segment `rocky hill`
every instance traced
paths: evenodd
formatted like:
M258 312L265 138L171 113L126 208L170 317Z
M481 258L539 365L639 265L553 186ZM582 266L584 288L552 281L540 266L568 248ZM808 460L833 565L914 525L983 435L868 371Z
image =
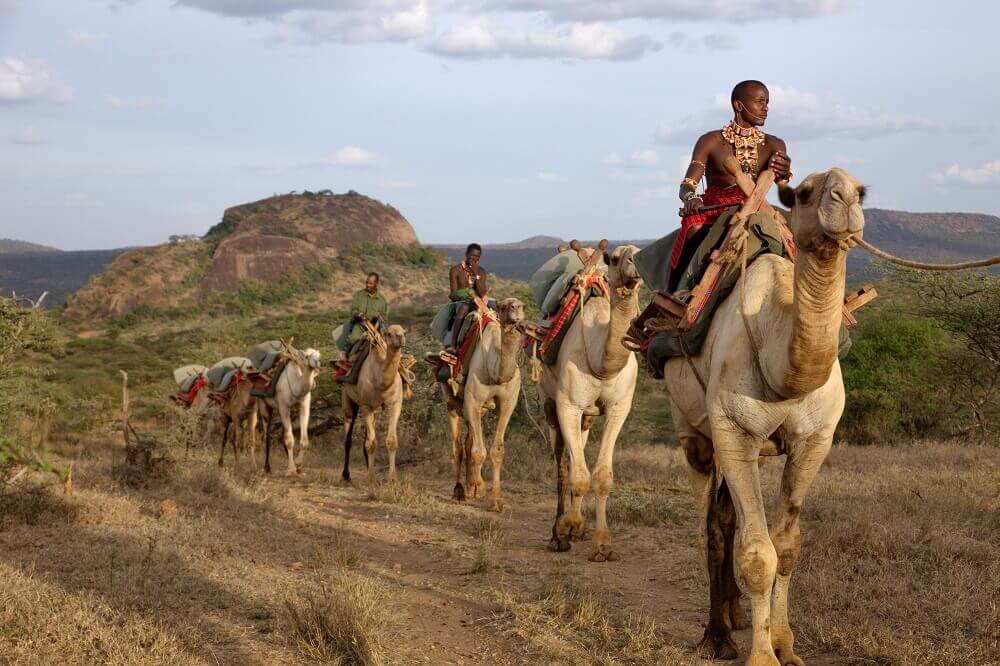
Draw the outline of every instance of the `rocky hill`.
M310 298L309 303L299 303L297 307L314 307L320 303L332 306L343 303L363 282L363 271L374 270L386 273L385 289L415 296L430 291L430 271L426 281L415 275L392 284L400 266L429 269L443 262L443 258L422 248L411 225L395 208L352 191L339 196L326 191L276 196L226 209L221 221L200 238L177 238L164 245L132 249L122 254L69 300L66 316L77 319L119 317L138 312L183 313L217 305L250 305L253 301L289 304L297 298Z
M0 238L0 254L19 253L51 253L62 252L57 248L52 247L30 242L5 238Z

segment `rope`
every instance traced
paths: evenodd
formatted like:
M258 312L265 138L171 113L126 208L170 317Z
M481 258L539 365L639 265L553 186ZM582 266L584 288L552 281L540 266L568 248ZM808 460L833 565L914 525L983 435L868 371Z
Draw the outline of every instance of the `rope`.
M984 259L965 262L946 264L940 264L920 262L897 257L876 247L863 239L857 238L856 243L879 258L904 267L922 270L953 271L982 267L986 267L1000 264L1000 255Z

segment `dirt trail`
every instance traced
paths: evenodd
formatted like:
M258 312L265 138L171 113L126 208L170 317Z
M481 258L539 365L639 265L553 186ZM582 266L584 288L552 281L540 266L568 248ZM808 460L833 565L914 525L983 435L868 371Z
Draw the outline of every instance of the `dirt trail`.
M273 480L274 484L288 486L289 497L301 507L303 517L322 532L332 527L348 532L364 555L364 570L382 579L391 589L391 610L398 632L390 641L403 663L468 664L521 664L533 662L521 640L502 633L497 595L500 588L519 598L531 598L554 576L571 576L575 585L611 599L619 611L641 611L656 622L668 643L689 655L690 663L705 663L692 652L701 635L708 595L700 578L696 535L689 527L612 526L621 560L611 563L590 563L590 539L574 545L570 553L554 554L546 549L554 500L550 495L522 488L509 489L503 514L488 513L482 500L459 505L450 499L450 486L443 478L431 479L414 469L414 487L426 503L415 510L404 501L393 505L370 500L360 479L352 487L316 479ZM490 554L496 565L487 573L471 573L468 554L476 549L478 524L493 518L503 527L507 539ZM812 655L809 664L848 663L826 655ZM745 654L749 647L749 631L741 631L736 638Z

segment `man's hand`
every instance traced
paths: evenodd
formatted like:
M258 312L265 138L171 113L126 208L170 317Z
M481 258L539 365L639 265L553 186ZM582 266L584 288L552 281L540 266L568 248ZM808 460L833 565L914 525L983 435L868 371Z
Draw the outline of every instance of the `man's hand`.
M703 206L703 200L701 196L697 196L687 200L684 204L683 209L683 215L685 217L696 214L700 211Z
M779 150L773 154L769 162L769 167L775 174L776 181L786 181L790 179L792 174L791 169L791 161L787 154Z

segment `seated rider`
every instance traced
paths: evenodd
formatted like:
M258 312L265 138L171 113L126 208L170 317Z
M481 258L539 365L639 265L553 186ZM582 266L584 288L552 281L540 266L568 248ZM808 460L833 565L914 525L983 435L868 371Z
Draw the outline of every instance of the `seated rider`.
M360 342L364 339L365 329L361 322L368 322L377 330L381 331L385 329L388 323L389 308L387 300L379 291L380 275L375 272L371 272L367 275L365 288L358 291L353 295L350 311L350 320L345 326L338 342L338 346L342 352L346 354L346 359L353 361Z
M450 291L449 298L456 306L451 337L451 351L455 351L458 346L458 337L465 317L476 308L472 296L477 295L485 299L488 293L488 289L485 270L479 265L482 253L481 245L473 243L467 247L465 260L450 269L449 279L450 283Z
M685 266L694 254L703 235L719 216L727 210L727 204L737 205L747 197L736 184L735 179L724 167L724 161L731 156L736 157L743 171L755 179L763 168L773 169L777 182L791 179L791 162L782 139L764 133L761 129L768 115L769 91L761 81L747 80L739 83L732 89L731 102L734 114L733 120L720 130L713 130L701 136L695 144L691 161L680 187L679 195L683 205L681 228L676 238L670 260L670 279L666 290L672 293L678 288L678 280ZM697 192L700 181L704 177L708 186L702 195Z

